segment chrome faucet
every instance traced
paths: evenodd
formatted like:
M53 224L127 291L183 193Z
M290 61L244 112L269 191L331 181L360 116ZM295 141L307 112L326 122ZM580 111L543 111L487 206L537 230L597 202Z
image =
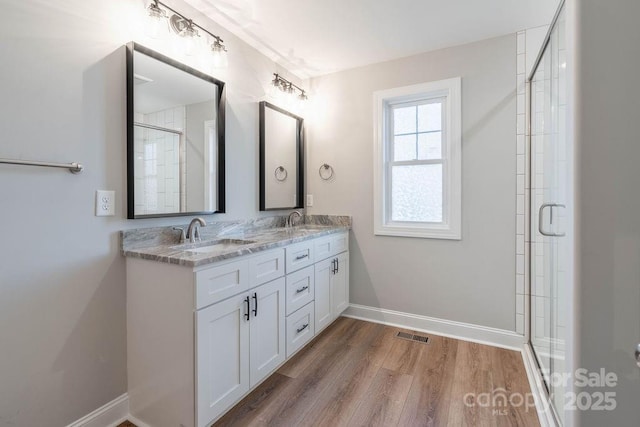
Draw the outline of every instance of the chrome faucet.
M185 238L189 240L190 243L200 242L200 226L206 226L206 223L204 219L199 217L195 217L190 223L187 229Z
M295 216L296 216L301 219L302 215L298 210L291 212L288 216L286 222L286 227L289 228L289 227L293 227L295 222L294 217Z

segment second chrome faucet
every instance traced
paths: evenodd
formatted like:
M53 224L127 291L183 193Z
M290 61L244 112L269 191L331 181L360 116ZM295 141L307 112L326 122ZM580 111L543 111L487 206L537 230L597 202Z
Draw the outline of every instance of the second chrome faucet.
M290 213L287 218L285 226L288 227L286 228L292 227L295 225L295 221L294 217L301 218L302 216L302 214L298 211L297 210Z
M206 226L206 221L200 217L195 217L190 223L187 228L186 233L184 229L180 227L173 227L173 230L179 231L181 232L180 243L184 243L188 241L190 243L195 243L200 241L200 227Z
M190 223L187 229L185 238L188 239L190 243L200 242L200 227L206 226L206 221L202 218L196 216Z

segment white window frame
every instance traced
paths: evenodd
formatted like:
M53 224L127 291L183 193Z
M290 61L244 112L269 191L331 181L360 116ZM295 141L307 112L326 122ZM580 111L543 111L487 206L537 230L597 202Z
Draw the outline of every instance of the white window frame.
M374 174L374 235L461 240L461 115L461 77L448 79L374 92L373 96L374 108L374 141L375 145L373 170ZM416 102L435 98L445 98L443 105L444 122L442 144L443 186L443 221L438 223L420 222L404 222L392 221L390 217L391 192L390 187L390 125L390 106L401 103Z

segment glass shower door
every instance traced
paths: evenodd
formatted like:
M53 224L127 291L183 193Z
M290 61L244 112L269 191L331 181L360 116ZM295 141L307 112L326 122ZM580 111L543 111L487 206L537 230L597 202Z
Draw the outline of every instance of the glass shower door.
M565 387L569 385L557 380L565 370L565 321L568 286L565 267L569 246L565 235L567 222L566 214L567 178L566 91L566 69L564 11L561 11L550 33L549 40L531 80L530 88L531 180L531 213L530 279L531 289L530 334L531 343L557 416L562 423Z

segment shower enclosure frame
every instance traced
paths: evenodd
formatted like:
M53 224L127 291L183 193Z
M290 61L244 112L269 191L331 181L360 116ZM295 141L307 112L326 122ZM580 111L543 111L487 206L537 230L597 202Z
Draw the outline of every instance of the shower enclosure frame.
M526 122L525 139L527 143L525 151L527 164L528 196L526 203L526 207L528 214L528 222L526 226L529 231L529 238L524 241L528 248L528 257L525 261L529 267L527 276L526 291L525 335L526 345L525 352L528 351L535 366L536 382L542 385L546 392L542 397L545 402L538 402L542 410L547 416L544 425L552 422L558 425L571 425L571 415L566 413L565 408L555 408L552 397L552 391L543 374L544 366L533 342L534 338L535 307L533 303L535 276L532 247L535 241L533 229L534 221L533 209L536 198L534 183L536 178L536 171L532 169L534 162L533 156L535 156L533 140L534 129L532 125L536 114L533 110L536 95L533 91L533 83L536 79L536 74L551 44L553 33L557 29L560 17L567 14L566 0L561 0L534 63L526 79L525 86L527 100L526 105ZM571 338L572 330L572 325L568 324L566 328L565 341L565 361L564 370L570 372L573 365L570 359L573 355ZM569 205L566 211L567 221L566 227L569 232L569 242L573 242L571 227L573 226L571 201L573 180L570 176L566 197ZM568 148L572 147L571 130L568 125L570 114L570 93L567 93L566 103L567 107L565 142ZM563 283L569 287L566 292L569 296L573 294L572 274L567 274ZM570 45L569 34L570 24L565 26L565 44L568 50ZM571 306L567 313L566 319L571 319L573 314ZM570 383L563 393L573 391ZM571 172L573 159L567 159ZM566 80L571 78L567 68L566 72ZM566 90L571 92L568 80ZM571 259L568 263L569 268L573 265ZM549 206L548 202L543 202L543 206ZM567 149L569 153L567 157L571 157L571 151ZM569 54L567 62L571 62ZM539 214L538 220L543 220Z

